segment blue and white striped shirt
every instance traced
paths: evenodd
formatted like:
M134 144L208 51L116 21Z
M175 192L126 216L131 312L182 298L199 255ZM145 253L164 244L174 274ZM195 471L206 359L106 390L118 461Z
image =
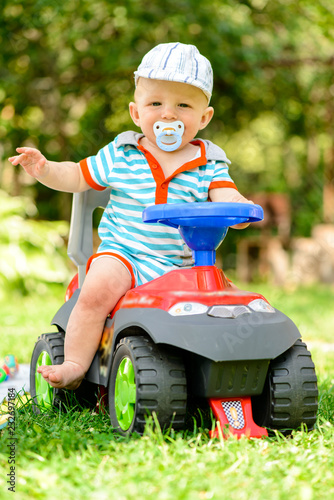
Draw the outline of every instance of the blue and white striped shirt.
M110 199L102 217L99 227L101 242L98 252L114 252L123 256L136 266L140 284L163 274L175 266L190 265L191 252L176 229L159 224L147 224L142 222L142 211L152 204L167 203L203 202L208 200L209 189L221 187L236 188L228 172L228 160L223 150L209 141L196 140L192 143L200 146L200 155L175 171L172 176L165 178L161 167L151 154L139 146L139 140L144 135L134 132L125 132L116 137L115 140L100 150L96 156L92 156L80 162L81 169L88 184L99 191L111 186Z

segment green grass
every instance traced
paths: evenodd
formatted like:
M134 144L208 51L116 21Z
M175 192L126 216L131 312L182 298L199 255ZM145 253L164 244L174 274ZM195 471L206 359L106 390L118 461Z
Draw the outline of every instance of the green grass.
M67 413L54 413L35 417L29 404L16 412L16 460L17 476L16 491L20 499L77 499L140 500L195 500L199 499L254 500L328 500L334 498L334 351L330 349L334 342L331 337L334 324L333 313L330 309L334 298L334 289L327 286L289 290L275 289L262 285L250 287L264 294L272 304L292 318L303 333L303 337L311 348L319 379L320 400L318 423L313 431L294 431L290 438L278 434L262 440L209 440L208 429L198 429L196 425L181 433L162 433L150 423L143 437L122 438L112 432L108 415L98 414L90 410L73 409ZM5 329L4 343L0 348L0 355L15 350L20 362L29 362L34 342L40 333L53 330L47 325L63 300L64 290L54 287L24 298L17 294L15 299L0 303L0 320ZM0 449L0 490L7 499L8 450L2 445ZM0 431L1 441L5 446L10 437L7 429Z
M60 495L64 500L75 497L82 499L171 499L189 500L198 499L272 499L320 499L332 499L334 491L334 456L332 452L334 437L334 424L320 417L317 429L311 432L299 431L287 438L279 434L264 440L210 440L207 433L197 429L177 434L163 433L149 424L143 437L122 438L115 436L110 428L108 417L87 411L34 417L28 408L17 414L17 489L20 499L40 498L52 500ZM0 461L5 471L7 455L2 449L0 453ZM0 489L5 490L3 474L0 478ZM8 438L5 431L1 440L4 444Z

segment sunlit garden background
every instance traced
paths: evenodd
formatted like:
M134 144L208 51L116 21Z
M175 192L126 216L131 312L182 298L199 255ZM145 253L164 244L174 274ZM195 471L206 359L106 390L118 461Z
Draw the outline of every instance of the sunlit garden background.
M212 63L214 74L214 120L201 136L222 146L232 162L230 173L242 193L264 206L266 221L242 232L230 231L219 252L218 261L237 286L263 293L273 305L287 314L297 325L312 352L319 380L319 419L314 432L296 431L291 439L276 435L264 441L210 442L207 431L196 426L184 433L165 435L149 427L144 438L120 439L108 427L108 416L75 411L69 415L34 416L27 405L18 415L18 489L20 498L70 498L77 494L79 498L152 499L329 499L334 497L334 393L334 44L334 3L330 0L213 0L205 3L192 0L126 0L16 1L2 0L0 22L0 356L13 352L21 364L29 363L34 343L39 334L51 331L50 321L63 301L67 285L76 271L66 254L72 195L49 190L6 161L19 145L38 147L48 159L77 161L95 153L122 131L134 128L127 109L133 93L133 73L145 53L157 43L176 41L194 44ZM7 492L5 476L7 456L0 448L0 491ZM6 430L0 432L0 439L6 439Z

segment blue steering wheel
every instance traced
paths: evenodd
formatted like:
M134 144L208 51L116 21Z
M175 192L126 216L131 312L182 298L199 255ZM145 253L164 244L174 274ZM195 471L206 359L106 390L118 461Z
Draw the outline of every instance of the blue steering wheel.
M215 261L215 251L226 236L229 227L235 225L242 223L262 221L263 217L263 209L259 205L238 203L229 203L206 202L202 203L166 204L155 205L148 207L143 211L142 218L143 222L150 223L161 223L178 229L182 237L187 244L193 251L195 261L195 265L213 265Z
M263 219L263 209L259 205L239 203L228 203L204 202L202 203L168 204L153 205L147 208L143 211L142 220L148 223L158 222L176 228L180 226L207 227L227 227L245 222L255 222Z

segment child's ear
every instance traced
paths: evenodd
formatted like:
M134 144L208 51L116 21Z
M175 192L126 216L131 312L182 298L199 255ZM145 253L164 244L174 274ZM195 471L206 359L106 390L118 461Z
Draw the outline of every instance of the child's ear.
M203 129L208 125L212 118L214 113L214 108L210 106L206 108L202 116L200 125L199 130L201 130Z
M140 127L140 122L138 110L137 104L134 102L130 102L129 107L129 109L130 115L132 119L136 126Z

